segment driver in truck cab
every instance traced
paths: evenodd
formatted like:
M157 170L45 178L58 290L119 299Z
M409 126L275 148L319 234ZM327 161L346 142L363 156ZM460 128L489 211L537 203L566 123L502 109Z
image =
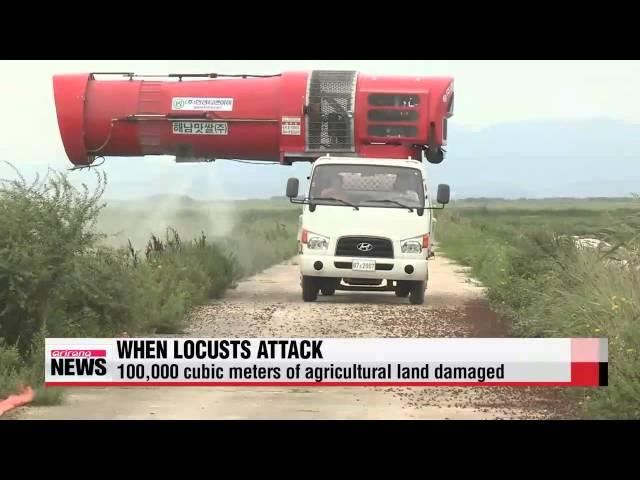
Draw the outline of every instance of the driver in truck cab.
M328 187L321 190L320 197L333 198L344 201L349 202L349 198L344 188L342 178L341 176L333 176L329 181Z
M393 190L394 201L407 202L411 205L417 205L419 201L418 189L413 178L411 176L403 175L398 175L395 182Z

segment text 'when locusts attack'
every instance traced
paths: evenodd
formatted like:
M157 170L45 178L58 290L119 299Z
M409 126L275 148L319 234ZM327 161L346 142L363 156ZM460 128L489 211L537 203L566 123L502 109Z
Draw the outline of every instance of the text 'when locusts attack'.
M229 359L322 359L322 340L260 340L257 346L252 344L251 340L227 340L203 339L169 340L163 339L145 340L123 339L117 341L117 351L119 359Z

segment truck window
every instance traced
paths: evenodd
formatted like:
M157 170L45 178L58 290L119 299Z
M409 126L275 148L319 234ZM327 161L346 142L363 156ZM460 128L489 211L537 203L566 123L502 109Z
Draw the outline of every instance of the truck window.
M330 200L320 200L324 198L336 198L363 207L390 208L402 208L395 204L380 202L386 200L395 201L414 208L424 207L425 192L421 171L415 168L374 165L334 164L336 165L320 165L315 168L311 182L309 195L311 199L317 199L315 203L340 204Z

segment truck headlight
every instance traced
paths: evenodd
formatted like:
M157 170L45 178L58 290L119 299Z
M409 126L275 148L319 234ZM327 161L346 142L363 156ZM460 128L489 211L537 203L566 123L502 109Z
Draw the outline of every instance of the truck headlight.
M310 232L308 233L307 248L314 250L327 250L329 243L329 238L315 233Z
M401 243L401 253L417 254L421 253L423 248L429 248L429 238L428 233L420 236L408 239L402 240Z

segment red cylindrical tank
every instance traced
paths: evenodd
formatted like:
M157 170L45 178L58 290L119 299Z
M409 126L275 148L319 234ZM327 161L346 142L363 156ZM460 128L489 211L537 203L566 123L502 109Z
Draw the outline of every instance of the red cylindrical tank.
M420 158L424 149L429 160L439 164L442 145L446 145L446 121L453 113L453 79L446 77L379 77L348 71L313 71L309 72L290 72L269 76L176 75L160 80L125 73L121 79L98 79L99 74L55 75L53 81L58 123L65 150L74 165L90 165L96 157L117 156L174 155L178 161L194 161L220 158L280 162L311 161L326 153L359 156L397 158Z

